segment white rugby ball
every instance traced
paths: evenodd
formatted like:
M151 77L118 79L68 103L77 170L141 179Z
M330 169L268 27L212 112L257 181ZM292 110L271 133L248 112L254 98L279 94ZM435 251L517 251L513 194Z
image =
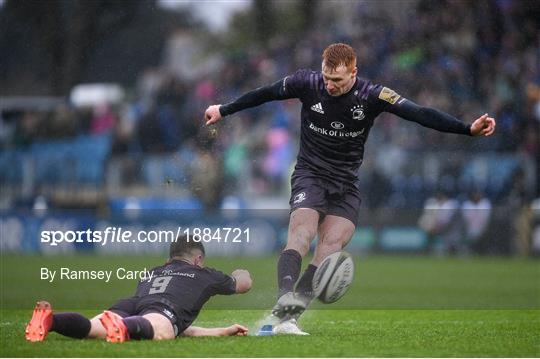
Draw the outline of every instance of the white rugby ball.
M314 294L322 303L333 303L343 296L352 282L354 274L354 263L350 254L344 251L340 251L330 255L323 260L315 272L313 279L313 286Z

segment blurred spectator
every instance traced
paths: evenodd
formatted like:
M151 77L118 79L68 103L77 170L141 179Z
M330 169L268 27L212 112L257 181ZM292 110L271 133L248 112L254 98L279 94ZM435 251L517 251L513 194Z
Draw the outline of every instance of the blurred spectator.
M208 150L200 149L197 153L194 161L192 161L190 168L191 179L190 188L192 192L202 203L205 210L209 211L213 211L220 208L223 196L223 178L220 164L216 155Z
M111 150L111 159L109 168L107 174L107 185L111 188L118 190L123 185L132 185L135 181L137 173L138 157L133 154L137 152L135 149L136 145L135 138L136 121L132 109L126 107L122 113L114 128Z
M43 133L42 128L42 121L40 121L40 115L34 112L24 112L18 121L14 134L14 142L15 146L20 147L27 147L39 138L40 133Z
M182 144L179 138L180 127L177 116L171 106L167 105L152 107L142 118L139 124L138 131L138 135L142 152L156 153L173 152Z
M133 116L132 111L126 106L120 116L114 127L112 144L111 153L113 156L127 154L133 152L134 141L136 125L137 125L136 120Z
M89 130L90 134L102 134L111 132L115 125L117 120L116 116L109 105L105 103L95 107Z
M444 253L449 254L455 253L464 254L468 254L468 249L462 241L461 224L459 213L459 202L450 197L449 191L440 189L437 193L436 196L428 199L425 204L423 213L419 221L419 226L427 233L429 240L428 246L429 250L433 250L437 253L442 254Z
M55 139L65 138L72 137L76 136L78 131L78 124L77 120L76 115L67 105L59 105L55 110L47 121L47 127L45 130L47 134L47 137Z
M163 105L158 107L155 120L157 124L159 133L159 141L162 147L165 152L171 152L178 148L179 144L180 145L178 136L180 130L178 121L175 113L172 107L168 105Z
M159 127L157 124L155 108L150 108L142 117L139 123L137 131L137 135L140 147L143 152L152 153L156 153L163 152L163 147L161 141L161 135Z
M474 190L469 194L469 198L462 204L461 209L465 227L465 245L472 249L473 252L480 253L485 252L488 245L489 238L486 237L490 223L492 207L490 201L483 194L480 190Z
M293 152L290 145L289 133L284 128L273 128L268 133L266 137L267 151L263 164L263 171L271 183L272 187L278 189L288 179L289 175L288 170L293 157Z
M38 217L42 217L46 215L47 211L49 208L47 201L47 200L44 196L40 195L34 199L33 207L32 209L34 214Z
M508 184L510 191L506 199L504 204L508 211L513 214L511 222L512 230L512 239L510 251L523 256L529 255L531 247L531 236L532 211L531 204L534 199L534 194L527 188L526 181L526 174L522 168L517 168Z

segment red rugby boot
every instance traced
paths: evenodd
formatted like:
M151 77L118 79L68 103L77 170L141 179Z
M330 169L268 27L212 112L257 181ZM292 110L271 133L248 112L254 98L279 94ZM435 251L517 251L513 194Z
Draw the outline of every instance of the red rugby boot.
M107 332L106 337L107 342L123 342L129 340L129 336L127 328L122 319L119 315L113 312L109 311L104 311L103 315L100 318L100 320Z
M53 313L51 305L46 301L38 301L34 309L32 317L30 321L26 327L25 334L26 340L33 342L43 341L46 337L52 325L53 319Z

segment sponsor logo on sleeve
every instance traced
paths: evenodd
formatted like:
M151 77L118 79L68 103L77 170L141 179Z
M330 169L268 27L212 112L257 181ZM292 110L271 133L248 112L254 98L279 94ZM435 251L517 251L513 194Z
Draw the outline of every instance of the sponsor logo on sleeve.
M396 92L384 86L379 95L379 99L383 100L391 104L395 104L398 100L400 97Z

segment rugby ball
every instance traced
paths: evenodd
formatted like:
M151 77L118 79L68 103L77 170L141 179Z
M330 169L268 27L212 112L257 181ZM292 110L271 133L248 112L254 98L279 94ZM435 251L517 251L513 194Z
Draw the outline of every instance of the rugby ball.
M322 303L331 303L335 302L343 296L352 282L354 273L354 263L350 254L344 251L340 251L330 255L323 260L315 272L313 279L313 288L314 294Z

